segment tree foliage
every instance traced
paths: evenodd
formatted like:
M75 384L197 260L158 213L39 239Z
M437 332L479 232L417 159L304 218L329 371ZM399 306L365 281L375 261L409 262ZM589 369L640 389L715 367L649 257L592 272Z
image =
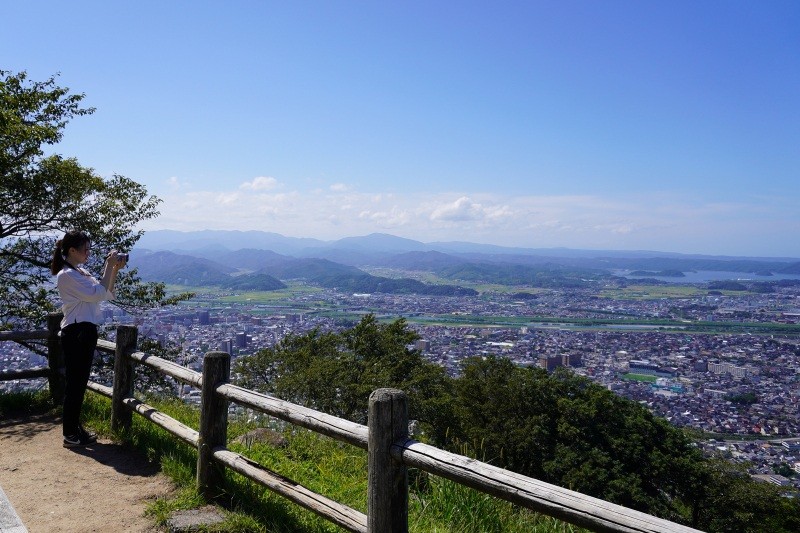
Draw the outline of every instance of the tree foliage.
M791 532L800 531L800 501L783 497L782 489L772 484L752 481L741 465L734 465L720 459L709 459L704 462L697 478L692 506L693 516L691 525L705 531L733 531L745 533L769 532Z
M456 380L456 404L459 417L455 433L469 444L481 450L487 460L505 468L632 508L667 516L672 512L670 501L681 490L676 478L685 476L681 471L684 456L697 458L696 452L681 433L636 404L619 397L581 377L562 371L549 376L543 369L520 367L504 357L471 358L464 363L462 376Z
M95 109L80 107L84 94L70 94L69 89L58 86L54 77L41 82L29 80L25 72L15 73L0 70L0 328L40 326L48 312L56 310L56 293L49 283L52 279L49 268L55 242L67 230L80 229L92 238L94 253L87 267L99 274L106 251L113 248L128 252L143 233L136 226L142 221L157 217L159 200L148 194L144 186L117 174L106 180L74 159L44 152L47 147L57 144L62 138L64 129L72 118L91 114ZM163 284L141 282L133 269L120 274L116 291L118 304L124 307L150 306L168 303Z
M353 327L337 333L314 331L305 335L288 337L275 347L238 360L234 372L243 386L269 392L282 398L362 423L366 420L368 395L376 388L390 386L407 391L412 418L420 419L425 439L442 448L467 454L519 473L707 531L796 531L800 508L796 502L781 497L780 489L752 481L727 463L706 459L685 433L651 414L648 410L564 369L548 375L543 369L520 367L505 358L490 357L466 359L460 376L452 379L407 346L416 338L404 320L382 325L369 315Z
M233 372L243 386L270 393L287 400L360 423L366 423L369 394L379 387L395 387L406 391L410 399L410 417L420 422L426 430L432 431L436 428L444 428L449 411L449 381L442 368L424 360L419 352L407 347L419 337L410 330L403 318L388 324L381 324L371 315L367 315L354 327L341 332L323 332L315 330L303 335L292 335L285 338L277 346L237 359Z

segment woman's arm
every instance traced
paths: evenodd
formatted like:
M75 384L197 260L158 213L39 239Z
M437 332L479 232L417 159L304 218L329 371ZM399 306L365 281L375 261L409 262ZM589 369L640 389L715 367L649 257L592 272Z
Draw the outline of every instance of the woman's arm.
M104 266L103 275L100 284L109 292L113 294L114 287L118 271L123 267L124 267L127 261L123 258L118 257L116 250L112 250L106 258Z

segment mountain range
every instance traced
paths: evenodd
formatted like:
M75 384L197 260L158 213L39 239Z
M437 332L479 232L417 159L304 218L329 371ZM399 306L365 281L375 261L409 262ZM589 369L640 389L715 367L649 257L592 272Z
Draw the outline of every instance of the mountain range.
M181 232L164 230L145 233L133 251L131 265L137 267L141 278L183 285L209 285L243 289L272 290L283 286L282 281L297 279L354 292L388 292L438 294L466 294L472 290L459 287L458 282L496 283L545 287L576 287L595 283L612 276L617 270L650 272L708 270L717 270L762 274L800 274L800 260L792 258L735 257L679 254L668 252L514 248L464 242L440 242L426 243L385 234L375 234L332 241L287 237L274 233L254 231L211 231ZM430 285L408 278L397 279L371 275L364 270L380 268L409 272L430 272L457 285Z

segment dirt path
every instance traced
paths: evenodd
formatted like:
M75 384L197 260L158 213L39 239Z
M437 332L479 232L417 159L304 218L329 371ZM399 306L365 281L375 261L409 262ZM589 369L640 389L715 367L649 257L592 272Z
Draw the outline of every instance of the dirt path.
M76 533L118 531L141 533L158 531L152 519L144 516L147 501L169 494L173 488L171 483L159 470L158 466L151 464L133 450L102 438L94 445L83 448L65 449L62 445L60 418L47 414L0 420L0 485L30 533L71 532Z

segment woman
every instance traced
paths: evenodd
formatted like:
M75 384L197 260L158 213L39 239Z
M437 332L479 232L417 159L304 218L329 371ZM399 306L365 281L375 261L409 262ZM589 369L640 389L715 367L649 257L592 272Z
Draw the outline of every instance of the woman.
M90 253L90 239L84 232L70 231L56 242L50 271L57 276L57 287L63 303L63 318L61 322L61 339L65 361L66 383L63 410L63 447L84 446L96 442L96 436L83 428L79 419L98 336L98 325L101 320L100 301L114 299L113 291L117 273L127 263L127 255L119 254L113 249L106 257L102 278L99 282L79 265L86 263Z

